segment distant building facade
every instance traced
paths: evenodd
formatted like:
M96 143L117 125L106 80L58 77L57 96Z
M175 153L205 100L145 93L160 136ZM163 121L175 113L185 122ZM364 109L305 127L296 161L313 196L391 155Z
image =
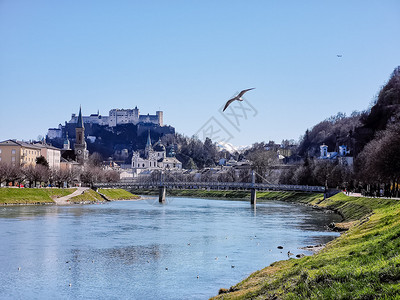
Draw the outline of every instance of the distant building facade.
M54 170L59 170L60 168L61 154L61 149L59 149L50 145L43 143L36 143L34 145L40 148L41 154L46 160L48 162L49 168L53 169Z
M25 142L14 140L7 140L0 143L0 162L10 164L14 166L24 166L31 165L35 166L37 157L41 156L41 148L35 145L30 144Z
M174 156L167 156L167 152L165 147L162 143L160 139L153 146L151 142L150 132L149 130L146 146L144 152L144 157L141 157L139 152L134 152L132 158L132 166L133 176L136 177L140 174L146 171L149 172L156 170L182 170L182 164L174 155L174 151L170 151L169 154Z
M49 139L62 138L62 126L63 125L59 124L58 128L49 128L48 131L47 136Z
M146 114L148 115L140 115L140 110L136 107L133 109L111 109L108 116L101 116L98 111L97 114L92 114L89 116L82 116L83 123L96 124L111 127L124 124L129 124L148 123L163 126L163 111L156 111L155 115ZM59 128L55 128L49 129L48 135L57 137L61 137L59 133L60 125ZM79 117L72 113L71 119L68 123L77 123Z
M328 146L324 144L320 146L320 159L337 160L338 160L341 165L353 166L353 158L350 154L350 151L348 150L346 145L343 145L339 146L339 152L329 152L328 150Z

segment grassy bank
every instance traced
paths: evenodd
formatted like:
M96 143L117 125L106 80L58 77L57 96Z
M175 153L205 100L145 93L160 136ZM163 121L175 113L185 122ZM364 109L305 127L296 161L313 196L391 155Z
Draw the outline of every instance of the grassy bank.
M37 204L54 203L53 199L56 198L68 195L75 191L77 189L66 189L50 188L52 189L42 188L38 189L34 188L0 188L0 205L11 204Z
M73 197L70 199L70 203L83 203L98 202L105 201L102 196L95 191L91 189L87 189L83 194Z
M335 240L331 242L318 254L300 259L292 259L273 263L268 267L254 273L246 279L234 286L227 289L221 289L221 294L214 299L374 299L378 298L393 299L400 299L400 201L392 200L348 197L343 194L338 194L330 198L324 200L320 197L302 199L300 202L336 210L343 216L344 225L348 227L348 231Z
M99 189L98 192L105 196L108 200L133 200L138 199L141 197L136 195L135 195L125 190L121 189Z
M167 196L186 197L210 198L233 199L241 199L250 200L250 191L219 190L199 190L195 189L179 190L167 189ZM320 199L324 196L322 194L318 194L301 192L261 192L257 191L257 201L268 200L272 200L291 201L305 203L310 203L316 199ZM158 190L140 189L134 189L130 191L135 194L146 195L158 195Z
M52 188L51 189L43 188L38 189L34 188L0 188L0 205L34 204L54 204L53 199L69 195L75 191L75 188L66 189ZM105 196L109 200L116 200L139 199L140 197L122 189L100 189L99 192ZM105 200L100 194L92 190L87 190L82 195L76 196L70 199L70 203L78 203L97 202Z

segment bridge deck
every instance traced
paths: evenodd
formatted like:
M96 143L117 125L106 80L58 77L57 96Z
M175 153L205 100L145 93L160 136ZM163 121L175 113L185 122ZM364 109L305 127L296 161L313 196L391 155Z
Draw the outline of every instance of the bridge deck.
M258 183L223 182L154 182L148 182L144 183L132 181L122 181L124 182L110 183L95 183L93 187L100 188L118 188L131 189L140 188L153 189L158 188L161 186L171 189L200 189L223 190L229 189L232 190L249 190L253 189L260 190L287 191L296 191L325 193L325 187L321 186L288 185Z

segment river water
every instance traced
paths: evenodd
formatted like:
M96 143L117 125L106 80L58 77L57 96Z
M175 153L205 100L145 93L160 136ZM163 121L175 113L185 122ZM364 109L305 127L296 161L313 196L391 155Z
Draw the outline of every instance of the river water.
M298 247L328 242L339 234L327 231L325 225L338 220L338 216L303 206L273 201L258 203L255 211L247 201L236 201L181 198L169 198L163 206L155 199L136 201L119 201L93 205L0 207L0 299L206 299L218 293L219 287L229 288L255 271L264 267L275 261L289 259L286 252L312 254ZM282 251L276 246L283 246Z

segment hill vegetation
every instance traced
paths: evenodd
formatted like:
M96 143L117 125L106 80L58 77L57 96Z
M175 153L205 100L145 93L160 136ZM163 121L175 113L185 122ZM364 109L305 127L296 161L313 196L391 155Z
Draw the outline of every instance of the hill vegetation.
M353 112L350 117L340 113L323 121L306 131L300 142L295 155L301 159L302 163L295 167L282 173L280 177L280 183L303 184L314 185L314 184L358 190L373 195L382 193L387 196L399 196L400 162L400 112L400 67L397 67L391 75L387 83L383 86L371 108L362 112ZM354 158L354 168L341 164L337 161L319 160L320 145L326 144L331 151L338 151L339 145L346 145L350 151L350 155Z

